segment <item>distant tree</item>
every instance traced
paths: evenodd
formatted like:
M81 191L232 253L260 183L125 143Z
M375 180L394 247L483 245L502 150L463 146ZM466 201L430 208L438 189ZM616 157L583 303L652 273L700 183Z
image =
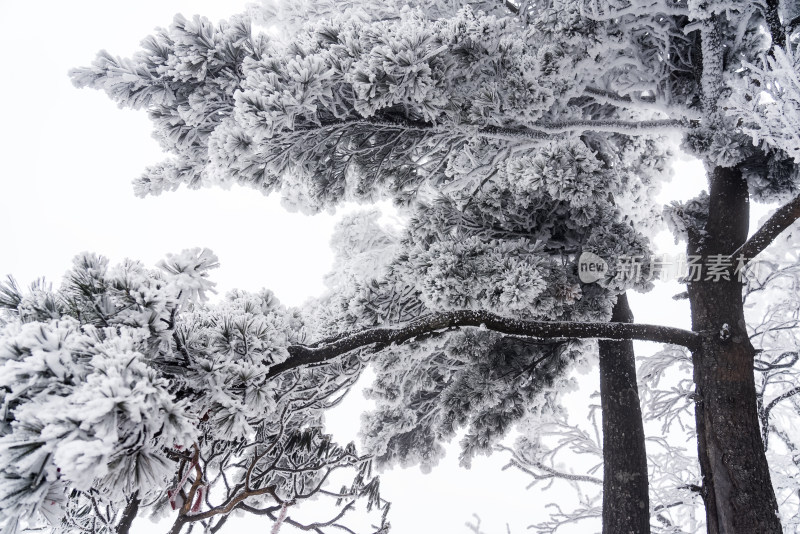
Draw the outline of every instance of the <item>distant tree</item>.
M144 51L127 61L101 54L93 67L73 71L75 84L103 89L121 105L146 109L156 125L156 134L174 158L147 171L135 184L138 194L156 194L179 187L239 182L268 193L279 189L290 206L313 212L347 200L368 201L387 196L417 215L382 288L378 279L372 307L355 299L328 325L313 326L333 336L309 346L290 345L288 358L270 366L265 378L335 359L362 347L387 348L373 393L383 404L365 428L368 445L382 459L428 463L436 457L436 443L462 424L469 427L464 456L489 448L522 413L542 403L541 384L553 384L585 350L564 339L650 340L683 345L692 351L697 439L708 532L780 532L781 526L762 442L753 369L755 354L746 328L739 271L800 215L800 199L791 200L748 240L748 200L785 201L797 192L796 139L798 88L790 10L779 2L561 1L501 4L494 17L466 7L458 11L402 9L377 13L358 7L311 22L284 42L253 36L243 17L219 25L177 18L173 27L143 41ZM619 256L649 256L646 234L630 224L650 224L658 214L649 201L653 180L666 165L665 144L652 136L669 130L682 134L684 147L703 160L709 172L709 192L694 201L666 209L668 223L707 270L687 279L693 332L608 320L616 295L631 287L646 287L647 271L625 279ZM609 260L613 268L599 284L577 284L577 256L587 250ZM414 284L404 293L422 314L401 316L401 325L388 327L383 314L404 284ZM348 308L350 304L380 311L370 326ZM409 391L404 376L424 364ZM532 382L509 391L507 377ZM443 328L485 327L442 336ZM347 325L372 327L353 334ZM608 377L622 379L623 370L616 369Z

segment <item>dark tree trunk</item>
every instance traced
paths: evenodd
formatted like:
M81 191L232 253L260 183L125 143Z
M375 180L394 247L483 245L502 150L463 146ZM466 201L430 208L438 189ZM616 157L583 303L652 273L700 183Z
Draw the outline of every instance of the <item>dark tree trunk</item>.
M699 461L701 468L708 532L712 534L769 534L782 532L777 513L777 504L760 435L753 367L754 351L747 334L742 304L742 285L735 273L729 272L730 280L706 280L708 273L702 272L702 280L688 282L688 292L691 306L693 330L702 336L700 345L693 353ZM749 219L749 197L746 183L739 169L716 167L711 177L709 214L704 234L689 234L688 254L705 256L732 253L747 239Z
M140 501L138 498L138 492L136 492L129 499L123 512L122 516L115 530L116 534L128 534L133 521L136 517L138 513Z
M600 390L602 413L604 470L603 483L603 503L602 516L603 534L646 534L650 532L650 519L647 464L644 433L637 382L633 345L632 341L619 341L601 340L599 344ZM633 316L625 294L620 294L613 309L611 321L633 323Z

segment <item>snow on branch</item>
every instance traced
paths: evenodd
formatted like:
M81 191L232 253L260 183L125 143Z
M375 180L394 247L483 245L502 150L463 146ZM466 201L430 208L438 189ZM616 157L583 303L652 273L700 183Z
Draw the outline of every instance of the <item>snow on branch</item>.
M611 120L574 120L535 124L532 128L548 134L587 131L617 133L662 134L668 130L685 130L690 127L690 123L682 119L671 119L630 121L613 119Z
M682 119L667 119L643 121L629 121L618 119L604 120L579 119L547 122L537 122L526 128L507 128L491 126L479 128L464 127L470 136L507 140L548 140L553 135L591 131L595 132L652 134L659 134L669 130L684 130L690 127L690 123ZM414 121L398 118L387 119L383 118L359 118L340 120L294 128L293 132L307 132L326 131L333 128L354 127L380 128L385 131L396 131L426 133L451 133L453 129L452 125L436 125L420 121Z
M688 8L681 7L676 3L671 5L666 2L659 0L654 1L650 0L633 2L626 2L626 7L602 4L595 0L585 0L579 4L581 15L587 17L596 22L607 21L615 21L626 16L644 17L656 13L674 16L689 16L690 12Z
M732 258L741 258L747 263L764 250L767 246L800 217L800 195L799 195L777 210L752 236L731 255Z
M601 322L583 322L527 321L509 318L483 311L462 310L428 315L400 327L390 328L374 328L330 338L313 345L293 345L288 348L289 358L271 367L267 377L272 377L304 365L320 363L365 346L376 344L383 346L402 343L436 331L458 327L481 327L504 334L546 339L559 338L588 338L620 340L634 339L685 346L691 350L698 345L698 334L683 329L647 324Z

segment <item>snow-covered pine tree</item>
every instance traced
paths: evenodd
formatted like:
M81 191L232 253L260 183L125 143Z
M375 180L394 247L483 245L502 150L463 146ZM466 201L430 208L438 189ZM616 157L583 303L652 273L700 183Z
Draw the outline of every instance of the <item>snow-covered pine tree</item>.
M340 259L331 296L316 307L325 330L317 336L387 324L399 324L438 311L471 309L492 311L510 317L550 320L601 321L610 318L616 295L627 287L647 285L642 279L624 281L613 276L599 284L581 284L575 263L580 250L598 251L613 240L619 250L634 250L644 259L648 253L643 236L632 230L633 222L644 228L647 220L623 219L619 208L608 200L621 191L641 191L640 208L660 175L658 163L664 159L653 144L622 136L602 136L604 158L600 158L582 142L542 147L534 161L511 159L495 181L478 190L437 196L417 206L403 236L393 239L375 226L374 217L357 216L339 231ZM559 389L569 389L567 375L577 362L593 359L597 346L572 342L527 340L486 333L441 334L425 342L388 349L373 361L378 377L369 395L379 403L377 412L369 415L364 431L368 450L375 452L382 463L420 464L426 471L437 463L443 452L441 443L450 440L463 425L469 429L462 443L462 462L468 464L475 453L487 453L528 413L554 410ZM601 396L606 424L605 438L622 442L608 445L605 465L609 485L621 480L629 482L607 488L607 532L648 531L647 470L638 396L624 393L637 390L633 354L626 341L626 354L611 341L600 344L601 375L624 382L604 390ZM586 196L561 193L580 180L594 186ZM625 306L624 294L618 299L620 320ZM367 259L385 257L386 266ZM623 402L616 410L605 409L614 402ZM371 267L356 277L354 270Z
M709 532L778 532L777 506L761 444L752 366L755 353L747 337L735 260L749 261L797 217L796 201L789 204L747 241L748 199L786 198L796 191L793 126L795 99L792 23L780 2L684 2L558 0L523 4L504 3L508 16L492 17L470 9L433 16L411 9L377 20L349 13L313 22L286 43L252 37L243 19L215 27L203 19L183 20L145 42L146 51L127 62L103 54L93 67L73 72L76 84L104 89L122 105L147 108L174 159L150 170L136 183L141 195L186 185L241 182L265 192L280 190L289 204L312 212L348 199L369 200L387 196L407 206L430 189L444 193L479 190L495 181L509 161L534 154L543 146L600 134L647 135L669 129L682 133L686 147L707 163L709 194L697 202L700 210L672 209L670 215L695 256L725 260L724 276L689 283L694 333L671 336L692 349L697 392L696 423ZM388 335L383 329L351 336L319 348L298 351L293 362L320 361L365 342L397 339L447 325L476 323L512 332L510 324L485 313L448 312L436 315ZM658 329L614 325L609 329L592 326L597 336L656 338ZM546 329L545 335L587 333L585 324ZM626 194L613 199L627 210ZM581 187L567 192L581 198Z
M292 512L307 499L325 497L337 503L319 523L318 531L337 527L359 499L383 511L377 531L384 527L386 504L380 499L377 480L370 475L371 458L358 455L352 443L342 447L322 432L322 411L337 403L364 365L358 355L350 355L333 366L296 370L268 378L270 367L287 359L287 348L303 336L303 325L296 312L281 306L270 292L229 294L222 303L212 307L202 305L205 292L214 288L207 275L218 263L211 251L196 249L170 256L154 271L130 260L112 268L103 256L79 255L59 290L38 286L24 293L11 282L0 287L3 326L0 332L0 396L3 407L0 433L0 528L9 533L39 526L44 519L55 532L127 532L138 515L171 518L173 534L198 521L214 532L224 525L232 511L242 510L277 521L288 505L289 513L280 521L300 527L309 526ZM320 490L331 475L346 485L339 490ZM352 471L349 481L333 473Z

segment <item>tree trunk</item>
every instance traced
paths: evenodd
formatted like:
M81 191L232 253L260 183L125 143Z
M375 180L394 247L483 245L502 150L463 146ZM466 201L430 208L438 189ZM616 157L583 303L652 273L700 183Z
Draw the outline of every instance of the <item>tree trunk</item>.
M602 413L604 473L603 480L603 503L602 516L603 534L648 534L650 530L650 519L647 464L644 433L637 382L633 345L633 341L619 341L601 340L599 344L600 390ZM633 316L625 294L620 294L613 309L611 321L633 323Z
M712 534L769 534L782 532L777 513L777 504L760 435L753 367L754 351L747 334L742 304L742 285L737 275L729 271L729 280L710 281L707 272L702 272L701 280L688 282L688 292L691 306L693 330L702 336L700 345L693 353L699 461L701 468L708 532ZM749 201L747 185L739 169L716 167L711 177L709 214L704 233L690 233L688 254L705 256L732 253L746 240L749 221ZM708 266L709 260L704 258L703 264Z

